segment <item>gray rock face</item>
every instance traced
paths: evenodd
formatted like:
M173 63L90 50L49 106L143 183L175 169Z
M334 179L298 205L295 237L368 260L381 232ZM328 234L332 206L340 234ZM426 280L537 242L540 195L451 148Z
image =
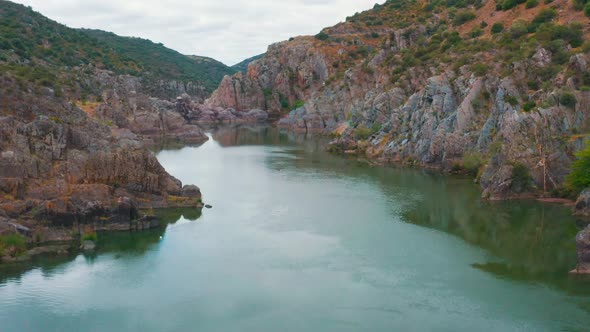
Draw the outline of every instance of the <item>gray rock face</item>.
M590 217L590 188L588 188L583 191L579 196L575 204L574 213L577 215L583 216Z
M578 264L577 269L571 272L582 274L590 274L590 224L588 227L579 233L576 238L577 254L578 260Z

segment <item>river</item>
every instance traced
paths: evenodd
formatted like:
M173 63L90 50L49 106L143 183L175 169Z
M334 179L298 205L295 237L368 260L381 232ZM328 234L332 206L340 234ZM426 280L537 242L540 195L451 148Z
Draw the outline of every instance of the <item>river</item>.
M424 331L587 331L590 324L590 281L567 275L576 263L574 238L580 226L566 207L529 201L481 202L479 187L470 179L414 169L371 166L355 159L326 154L321 139L306 138L267 127L228 127L214 131L210 141L199 147L167 147L156 155L169 172L184 182L200 185L205 202L214 206L199 213L191 210L171 210L158 212L169 225L162 229L140 233L99 234L99 251L94 254L76 254L69 257L43 257L23 267L0 269L0 331Z

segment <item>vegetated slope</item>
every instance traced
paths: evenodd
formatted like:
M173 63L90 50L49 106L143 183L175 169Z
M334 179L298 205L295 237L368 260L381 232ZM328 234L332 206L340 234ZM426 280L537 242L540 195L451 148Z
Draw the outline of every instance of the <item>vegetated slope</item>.
M479 0L445 1L390 0L368 11L348 17L345 22L325 29L315 36L299 37L270 46L265 57L250 64L248 71L226 78L208 101L208 105L245 109L256 108L291 111L279 124L292 130L321 131L335 135L334 150L360 154L384 162L398 162L440 167L454 171L465 171L476 175L482 186L485 198L505 198L542 192L560 194L575 151L581 147L590 127L590 75L588 71L590 45L588 38L589 18L584 14L585 0L526 1L504 0L500 2Z
M230 67L233 69L237 72L247 72L248 66L251 63L265 56L265 54L261 54L246 59Z
M71 68L98 69L112 71L115 75L128 74L143 78L145 84L152 87L152 91L156 94L159 86L174 81L176 85L184 85L184 89L203 96L211 92L218 84L224 75L233 73L232 69L216 61L197 61L165 47L144 39L120 37L114 34L101 31L72 29L47 18L27 7L7 1L0 0L0 66L3 71L12 73L23 81L34 81L46 86L65 90L79 88L80 84L76 84L71 78L63 78L70 74ZM171 93L165 97L176 98Z
M141 65L143 69L152 73L159 77L169 80L175 80L199 82L203 84L208 92L212 92L218 85L224 76L232 74L236 72L222 63L213 59L199 56L187 56L166 47L159 43L155 43L147 39L128 37L122 37L113 33L97 30L81 30L85 33L99 40L119 54L134 60Z

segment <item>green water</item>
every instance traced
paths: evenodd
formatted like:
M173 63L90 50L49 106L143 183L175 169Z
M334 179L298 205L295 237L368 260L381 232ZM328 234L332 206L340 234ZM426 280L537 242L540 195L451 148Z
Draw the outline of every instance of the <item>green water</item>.
M201 214L188 210L162 211L162 215L170 224L164 229L143 233L100 235L100 250L94 255L39 259L29 265L0 270L0 331L486 331L588 331L590 324L590 280L568 277L567 272L575 266L574 238L579 226L566 207L528 202L482 203L479 190L469 179L450 177L417 170L372 167L357 161L326 154L318 141L263 128L246 128L217 130L204 146L162 150L157 156L170 173L187 183L198 183L212 207Z

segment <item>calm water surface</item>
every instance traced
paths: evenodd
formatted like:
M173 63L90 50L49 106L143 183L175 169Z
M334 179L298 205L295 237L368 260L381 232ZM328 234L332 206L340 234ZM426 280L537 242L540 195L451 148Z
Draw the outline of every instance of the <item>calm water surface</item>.
M575 265L574 237L579 227L567 208L530 202L481 203L479 199L480 191L470 180L405 169L371 167L357 161L325 154L320 142L282 133L270 128L241 128L215 130L212 140L202 146L162 150L157 156L169 172L186 183L197 183L214 209L202 211L174 210L160 212L169 225L164 229L137 234L101 234L98 254L39 259L30 265L0 270L0 332L19 331L588 331L590 324L590 281L566 276Z

